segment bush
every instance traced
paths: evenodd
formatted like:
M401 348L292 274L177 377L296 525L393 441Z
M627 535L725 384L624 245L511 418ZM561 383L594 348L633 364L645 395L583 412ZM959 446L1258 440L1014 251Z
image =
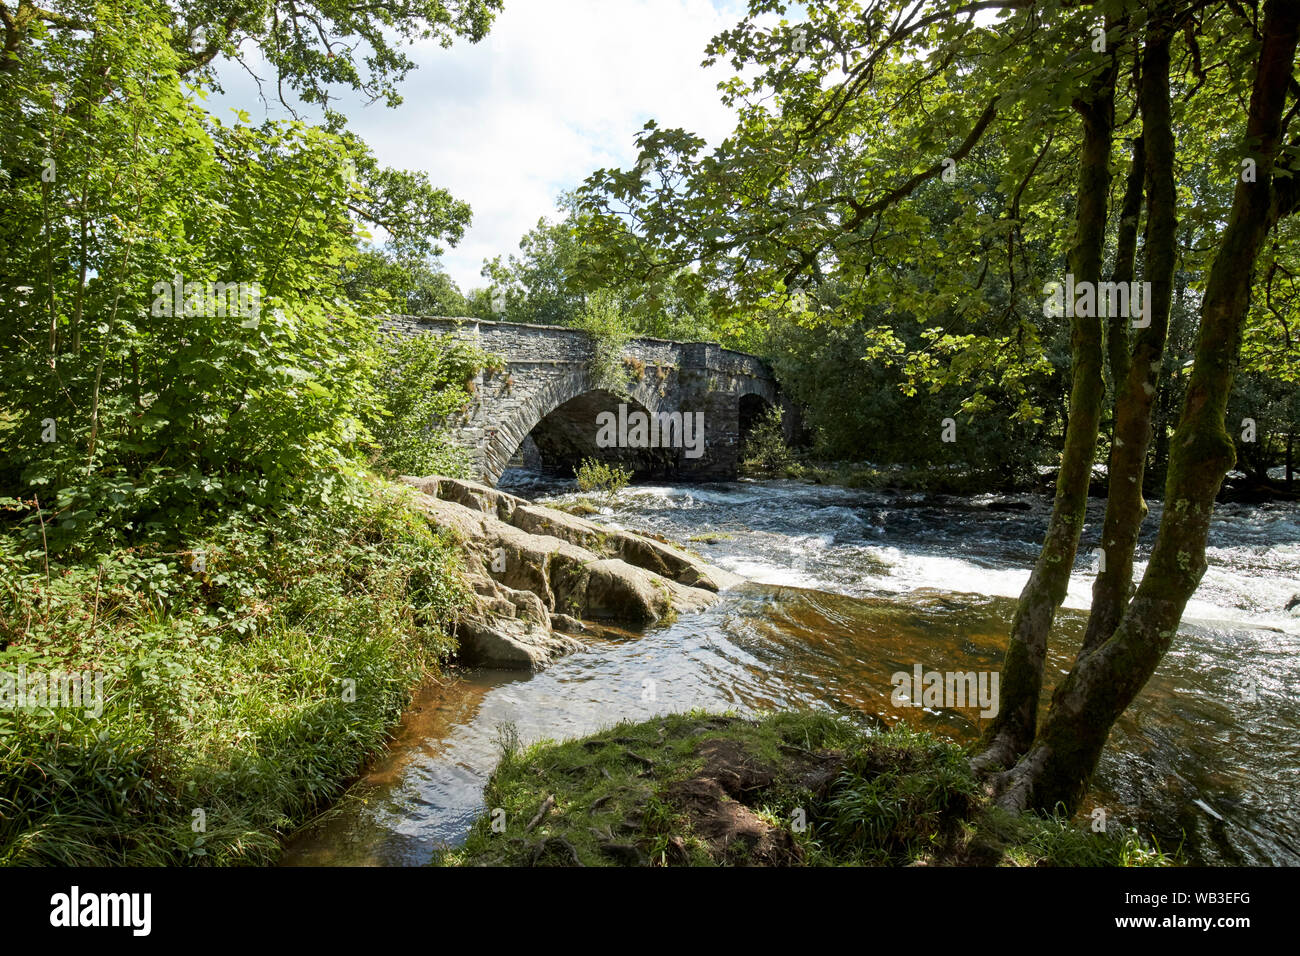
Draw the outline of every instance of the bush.
M452 337L429 335L391 338L387 343L386 356L380 368L381 408L366 424L379 445L378 464L394 473L421 476L439 474L454 477L468 476L468 454L452 442L447 426L472 402L472 379L481 371L499 372L505 368L502 359Z
M795 465L795 459L785 442L782 424L783 412L779 406L772 406L765 411L762 417L747 436L741 469L745 473L760 477L782 476Z
M622 466L603 463L591 458L583 460L576 472L578 487L583 492L599 491L612 496L629 484L633 474L631 470Z
M593 351L588 370L594 387L602 388L617 394L625 393L633 377L631 369L623 363L622 352L634 335L631 325L625 316L615 295L605 291L599 291L589 296L585 305L574 324L589 335L593 344Z
M404 503L410 489L355 481L334 489L329 508L295 512L261 525L237 518L182 554L151 547L115 551L83 565L51 567L47 583L43 553L24 551L17 537L0 535L0 674L92 671L103 675L103 713L94 719L78 708L0 709L0 865L123 865L267 863L276 859L280 838L325 808L383 745L421 675L444 660L455 647L448 630L464 600L457 548Z
M804 431L810 441L809 454L817 460L868 463L883 468L902 464L935 481L958 473L977 477L980 491L1034 486L1038 479L1037 465L1055 462L1063 422L1059 379L1048 370L1036 369L1022 378L969 373L967 380L945 372L945 381L926 387L911 386L907 362L872 351L881 328L893 328L908 350L923 350L926 342L911 318L872 311L855 321L807 328L795 323L773 325L768 337L748 344L769 359L787 397L801 408ZM956 442L944 442L944 420L951 417L956 421ZM962 361L961 351L940 358L941 365ZM1043 346L1054 356L1068 342Z

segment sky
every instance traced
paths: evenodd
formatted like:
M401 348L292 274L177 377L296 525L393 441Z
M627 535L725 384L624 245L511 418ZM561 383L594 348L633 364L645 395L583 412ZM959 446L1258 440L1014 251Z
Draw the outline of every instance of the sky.
M542 217L555 218L559 193L575 188L596 168L635 165L634 135L653 117L664 127L682 127L717 145L734 126L734 115L722 105L716 86L730 68L725 64L706 70L700 66L709 39L742 19L743 0L508 0L487 37L475 46L461 40L448 50L431 41L407 49L417 66L399 88L405 103L395 109L345 96L335 107L348 115L350 127L370 145L382 165L426 171L431 181L472 206L473 220L462 241L442 256L443 267L464 291L489 284L479 275L484 259L517 251L520 237ZM274 82L266 84L274 109L261 104L254 82L239 65L225 64L220 73L226 93L207 104L219 116L227 106L247 109L253 122L286 115L274 97Z

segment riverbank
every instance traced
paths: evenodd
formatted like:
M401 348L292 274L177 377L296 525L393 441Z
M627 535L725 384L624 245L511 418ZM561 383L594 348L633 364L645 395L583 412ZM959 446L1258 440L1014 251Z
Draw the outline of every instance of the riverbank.
M22 863L250 864L277 860L282 838L331 806L363 772L358 801L318 843L336 848L315 861L428 862L433 846L460 842L482 809L482 791L498 760L497 727L515 724L524 740L580 738L609 726L699 708L757 713L819 706L900 720L965 744L980 729L977 712L898 710L889 699L899 661L964 672L995 666L1021 582L1008 571L1028 566L1048 503L1002 513L981 500L962 508L905 508L907 500L783 482L625 490L596 525L473 483L438 480L441 498L385 482L339 496L333 509L226 525L179 554L139 548L76 566L52 562L47 586L42 553L0 537L0 667L105 673L105 708L99 720L71 711L0 711L0 861ZM1293 617L1275 614L1294 592L1294 508L1233 506L1215 519L1216 564L1182 632L1180 651L1152 681L1140 708L1122 718L1097 775L1097 805L1197 862L1289 863L1294 817L1274 812L1294 757L1294 716L1272 703L1275 689L1293 685ZM718 592L683 584L708 607L677 616L657 583L638 590L659 621L625 630L546 611L547 625L582 648L539 670L520 660L514 670L455 669L438 695L418 701L420 733L392 744L399 717L411 717L410 689L455 658L457 631L475 598L504 613L536 606L492 573L501 543L519 542L510 573L543 569L552 594L585 601L622 586L573 573L627 549L677 576L698 574L704 563L675 543L694 541L710 564L761 582ZM1067 666L1082 631L1087 573L1074 582L1051 649L1049 675ZM535 521L593 546L587 557L554 560L565 540L523 529ZM1224 673L1259 688L1257 699L1224 709ZM437 531L430 510L455 507L456 519L493 534ZM356 811L362 797L394 814L391 820Z
M385 744L419 680L443 666L455 649L449 626L467 600L458 545L412 510L408 488L367 480L340 493L331 507L228 521L185 549L138 547L79 563L60 563L22 546L16 536L0 536L0 673L34 678L85 675L100 692L75 702L31 697L0 706L0 865L121 865L266 864L279 858L281 838L327 807Z
M707 606L738 579L654 538L609 530L471 482L436 477L399 484L368 478L346 486L333 506L227 521L184 549L139 546L75 563L24 546L16 535L0 537L0 864L71 865L267 864L279 858L282 839L329 807L386 747L418 684L453 660L506 669L541 670L603 629L591 619L640 626Z
M452 866L491 865L534 866L687 865L825 866L866 865L1153 866L1175 862L1130 831L1113 825L1100 834L1060 820L1010 816L985 806L963 748L902 726L875 732L823 713L782 712L756 719L697 711L623 723L580 739L522 747L509 735L502 741L503 755L484 792L487 810L477 819L464 846L438 854L434 863Z

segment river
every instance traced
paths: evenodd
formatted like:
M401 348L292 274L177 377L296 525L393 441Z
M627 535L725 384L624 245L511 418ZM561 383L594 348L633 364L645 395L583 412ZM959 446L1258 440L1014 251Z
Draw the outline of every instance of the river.
M483 808L482 788L497 759L502 728L511 724L524 742L583 735L616 722L695 707L753 712L794 706L826 708L865 720L907 721L958 741L971 740L983 724L978 709L895 707L891 674L914 670L996 671L1014 607L1046 528L1051 500L1036 495L952 497L846 489L785 481L741 482L717 485L635 485L617 494L595 521L664 535L749 580L714 607L638 633L609 633L537 675L456 668L421 690L394 743L330 814L289 841L283 862L289 865L423 865L440 845L457 843ZM1108 821L1136 827L1195 864L1300 865L1300 609L1284 609L1300 588L1300 503L1218 506L1210 535L1207 573L1188 607L1178 638L1151 681L1113 730L1085 811L1103 808ZM1105 501L1093 500L1067 599L1053 633L1045 691L1066 672L1082 635L1093 580L1092 561ZM574 498L569 484L509 471L501 487L550 503ZM1153 501L1139 549L1142 560L1153 542L1161 505Z

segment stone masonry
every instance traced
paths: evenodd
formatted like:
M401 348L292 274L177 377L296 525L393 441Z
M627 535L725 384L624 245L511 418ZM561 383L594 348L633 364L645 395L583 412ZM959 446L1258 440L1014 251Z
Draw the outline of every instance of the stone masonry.
M381 327L404 335L439 334L470 341L505 360L505 372L480 374L474 381L475 398L462 421L450 423L463 446L470 450L476 478L494 484L511 461L522 454L532 466L569 476L584 457L623 461L641 475L690 480L731 480L737 476L742 436L765 408L782 400L770 369L757 357L705 343L636 338L622 351L632 375L626 394L618 395L594 385L590 371L594 348L586 332L572 328L438 317L384 316ZM703 412L704 448L701 457L688 457L681 448L597 448L597 415L602 411L616 412L620 403L650 413Z

